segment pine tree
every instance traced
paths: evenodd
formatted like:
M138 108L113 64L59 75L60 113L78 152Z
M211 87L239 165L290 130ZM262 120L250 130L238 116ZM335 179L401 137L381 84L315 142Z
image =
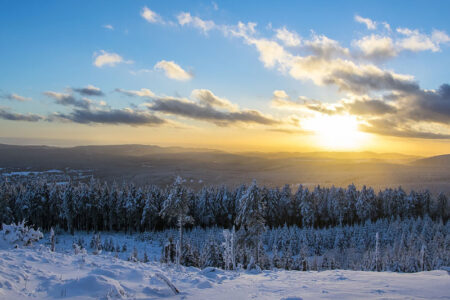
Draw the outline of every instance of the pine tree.
M73 223L75 212L75 207L73 189L72 185L69 184L65 189L63 195L63 213L67 223L67 227L69 231L73 236L74 233L74 228Z
M238 245L248 251L251 257L255 257L255 263L259 264L259 251L262 233L265 231L264 204L260 199L259 190L255 179L240 200L239 211L236 221L237 226L239 227L238 236Z
M149 262L149 258L148 257L147 252L144 252L143 261L144 263L148 263Z
M380 271L380 253L379 236L379 232L376 232L376 236L375 251L375 267L376 271Z
M315 207L311 193L309 193L308 189L305 189L302 196L300 204L300 208L302 217L302 222L304 226L310 227L314 226L315 220Z
M183 229L184 225L192 222L193 221L192 217L188 215L189 211L189 201L188 194L186 188L182 184L182 178L178 176L175 181L171 188L170 192L163 204L162 210L160 211L160 215L167 218L177 218L177 223L179 230L179 238L177 256L177 266L179 267L181 259L183 246Z
M236 261L235 246L236 248L235 241L235 228L234 225L231 231L227 229L223 230L224 242L223 241L224 253L223 255L224 259L225 269L230 270L235 270L236 268Z

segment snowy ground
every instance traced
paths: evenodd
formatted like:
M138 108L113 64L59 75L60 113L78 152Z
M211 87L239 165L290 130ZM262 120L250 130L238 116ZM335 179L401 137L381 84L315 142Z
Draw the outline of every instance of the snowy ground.
M79 299L157 299L161 298L176 299L353 299L450 299L450 277L446 271L436 271L408 274L347 271L340 270L317 272L279 271L264 271L258 274L210 269L182 268L178 272L175 267L163 265L157 262L142 263L126 261L108 254L95 255L66 253L62 252L53 253L41 244L26 248L13 249L3 247L0 251L0 299L52 299L56 298ZM157 277L156 273L161 273L168 277L181 293L175 296L168 286Z

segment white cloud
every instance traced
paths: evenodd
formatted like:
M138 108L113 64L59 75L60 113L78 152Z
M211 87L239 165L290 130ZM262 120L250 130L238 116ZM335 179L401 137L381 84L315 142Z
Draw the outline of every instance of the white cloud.
M103 50L98 51L100 52L95 52L94 55L94 60L93 64L97 67L110 66L112 67L120 63L132 63L132 61L127 61L123 59L123 57L116 53L108 52L107 52Z
M198 100L200 104L207 106L222 108L224 108L233 111L238 110L238 106L235 104L231 103L228 99L222 98L221 98L217 96L209 90L205 89L194 89L191 94L191 98L197 99Z
M301 40L297 33L292 31L290 31L285 27L281 27L283 28L276 29L276 36L279 40L283 42L285 46L292 47L294 47L300 45Z
M338 41L329 38L324 35L318 35L313 32L311 39L304 42L305 46L309 47L316 55L321 57L328 58L334 57L349 56L349 50L341 46Z
M409 50L414 52L430 50L433 52L437 52L440 51L440 45L448 43L450 41L450 37L443 31L435 30L434 29L431 35L428 35L421 33L417 30L413 30L406 28L397 28L397 32L405 36L405 37L400 39L396 44L403 50Z
M354 18L356 22L361 23L366 25L369 30L375 30L377 26L376 22L368 18L364 18L356 14Z
M0 98L6 98L4 99L14 100L22 102L31 101L32 99L33 98L21 96L17 94L13 93L12 94L8 94L3 96L0 96Z
M443 31L437 30L433 30L431 38L434 42L438 44L442 43L446 43L450 42L450 37Z
M256 23L252 23L250 22L246 24L239 22L237 26L229 26L223 27L223 30L226 35L230 34L234 36L243 38L245 42L256 47L260 55L259 59L263 62L264 66L270 68L278 65L279 69L284 71L286 66L291 58L291 56L278 42L263 38L256 38L253 36L256 32Z
M260 54L260 59L266 67L273 67L277 64L279 64L280 69L284 69L285 63L289 60L290 56L284 49L283 47L276 42L270 40L264 39L249 39L249 43L255 45L258 50Z
M214 10L217 11L219 8L217 3L213 1L212 4Z
M178 21L181 26L188 25L201 29L205 34L210 30L214 28L215 28L215 23L212 21L207 20L203 20L197 17L192 17L190 13L186 12L181 12L177 17Z
M363 52L366 57L378 59L377 58L383 59L382 58L394 57L397 53L393 42L390 37L377 35L371 34L373 35L363 37L363 38L354 42L355 45Z
M106 24L102 26L104 28L110 30L114 30L114 29L113 25L109 24Z
M152 23L162 23L163 21L161 17L155 12L151 10L146 6L145 5L142 9L140 14L147 22Z
M166 76L169 78L182 81L191 79L193 77L190 73L186 71L173 61L168 61L162 60L155 64L154 68L158 70L162 70L164 71Z
M129 96L135 96L147 98L151 98L155 97L155 95L151 90L144 88L139 89L141 90L126 90L117 88L115 91Z
M284 99L289 98L288 94L283 90L275 90L273 93L273 97L275 98L279 98Z

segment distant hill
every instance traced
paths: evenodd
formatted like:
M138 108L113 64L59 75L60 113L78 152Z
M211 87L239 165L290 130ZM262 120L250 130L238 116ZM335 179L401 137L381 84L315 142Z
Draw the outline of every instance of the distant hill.
M450 154L444 154L446 155L442 155L425 158L414 161L414 164L420 166L430 166L437 167L450 168Z
M294 190L299 183L312 188L317 185L326 186L346 186L354 182L357 186L367 185L377 189L402 186L405 190L416 189L429 189L436 192L444 191L450 193L450 155L446 155L424 158L392 153L352 152L270 153L254 152L232 153L217 150L174 147L162 147L151 145L126 145L82 146L66 148L43 146L21 146L0 144L0 172L60 170L90 170L96 178L106 181L133 181L136 185L149 184L165 185L172 182L175 176L179 175L187 179L193 188L199 188L206 184L219 185L223 184L232 186L250 182L255 179L261 184L276 186L291 184Z

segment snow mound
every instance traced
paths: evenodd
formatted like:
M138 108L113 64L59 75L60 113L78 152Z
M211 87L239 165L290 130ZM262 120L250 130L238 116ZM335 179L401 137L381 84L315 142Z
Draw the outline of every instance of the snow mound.
M200 283L197 286L197 288L202 289L212 288L212 284L208 281L204 281Z
M75 297L88 295L91 297L106 298L123 298L125 295L125 291L118 281L102 275L89 275L78 279L71 279L67 280L62 283L58 283L50 287L49 295L50 295L56 298L61 297Z

